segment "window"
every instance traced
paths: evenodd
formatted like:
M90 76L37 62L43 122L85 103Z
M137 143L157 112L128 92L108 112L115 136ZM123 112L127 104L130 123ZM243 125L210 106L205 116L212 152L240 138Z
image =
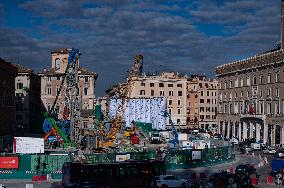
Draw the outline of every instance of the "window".
M275 105L275 112L276 114L280 114L280 107L279 102L276 102Z
M204 103L204 99L200 99L200 103Z
M200 112L204 112L204 107L200 107Z
M169 91L169 96L173 96L173 91Z
M203 121L204 119L204 115L200 115L200 120Z
M203 91L200 92L201 96L203 96Z
M59 69L60 67L60 60L61 59L57 58L56 57L55 62L56 69Z
M60 80L60 76L59 77L58 75L57 80Z
M169 105L172 105L172 100L169 100Z
M271 75L269 73L267 83L271 83Z
M276 97L279 97L279 88L276 88Z
M243 87L243 78L241 78L240 82L240 86Z
M182 96L182 91L178 91L178 96Z
M173 84L168 84L168 87L173 87Z
M253 85L256 85L256 77L254 75L253 80Z
M198 98L198 95L195 95L195 98Z
M271 103L267 103L267 114L271 114Z
M206 115L206 119L210 119L210 115Z
M202 88L202 83L199 83L199 87Z
M243 92L241 90L241 97L243 97Z
M154 87L154 83L150 83L150 87Z
M177 118L177 124L180 124L181 123L179 118L178 120Z
M210 104L210 99L207 99L207 104Z
M145 90L140 90L140 95L145 95Z
M48 87L47 90L47 94L50 95L51 95L51 87Z
M260 82L259 80L260 84L263 84L263 75L260 75Z
M88 76L85 76L84 79L85 82L88 82Z
M141 82L141 86L145 86L145 83Z
M162 89L160 92L160 96L164 96L164 91Z
M279 82L279 73L276 73L275 78L275 82Z
M159 87L164 87L164 83L159 83Z
M60 93L60 87L57 87L57 95L61 94Z
M88 95L88 88L84 88L84 95Z
M271 88L267 89L267 96L270 97L271 95Z
M178 110L178 114L182 113L181 112L179 108Z
M248 75L247 80L247 86L250 86L250 77Z
M154 90L151 90L151 96L154 96Z
M51 81L52 80L50 76L48 76L47 79L49 81Z
M232 81L229 82L229 87L232 88Z
M177 84L177 88L178 87L182 88L182 84Z
M207 96L209 96L209 91L207 91Z
M238 87L238 79L236 79L235 82L235 87Z
M172 109L169 109L169 114L172 114Z
M260 104L260 114L263 114L264 112L264 103L262 101Z
M263 97L262 93L262 89L260 92L260 97Z
M17 89L22 89L23 87L23 83L17 83Z
M180 100L177 101L178 103L179 106L181 103L181 101Z
M251 92L247 91L247 97L249 97L250 93Z

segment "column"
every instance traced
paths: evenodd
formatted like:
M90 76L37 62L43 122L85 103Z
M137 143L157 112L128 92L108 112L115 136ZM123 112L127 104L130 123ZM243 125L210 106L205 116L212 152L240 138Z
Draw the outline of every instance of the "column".
M243 122L243 140L247 139L247 130L248 132L247 125L247 124L244 120Z
M219 120L218 124L218 128L217 133L220 134L221 134L221 122Z
M235 122L232 122L232 138L235 137L236 137L235 128Z
M284 125L281 126L280 140L280 145L281 143L283 148L284 144Z
M249 123L250 129L249 137L252 138L254 138L253 131L254 131L254 127L253 122L250 121Z
M256 123L256 131L255 129L256 133L256 141L258 142L260 139L260 124L258 123Z
M263 142L264 144L268 143L268 126L264 120L263 125L264 129L263 130Z
M241 122L238 122L238 138L240 142L242 138L241 130L241 126L242 126Z
M271 145L274 146L275 146L275 136L276 126L274 125L270 126L272 127L271 134Z
M226 138L230 138L230 127L231 129L230 125L231 126L229 122L227 122L227 133Z
M225 139L225 133L227 124L226 126L226 122L223 122L222 125L222 134Z

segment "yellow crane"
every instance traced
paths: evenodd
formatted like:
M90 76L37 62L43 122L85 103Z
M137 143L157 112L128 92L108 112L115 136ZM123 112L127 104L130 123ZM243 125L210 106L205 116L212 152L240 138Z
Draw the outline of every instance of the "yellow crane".
M135 57L134 63L131 68L131 70L129 73L126 84L122 85L120 86L122 87L118 87L115 93L116 97L120 99L122 101L121 102L117 109L115 118L113 119L111 127L102 144L103 147L107 147L112 146L116 138L116 134L121 130L122 122L122 117L124 110L125 102L130 96L131 91L131 87L133 83L133 81L137 76L141 75L143 68L143 57L141 54L137 54Z

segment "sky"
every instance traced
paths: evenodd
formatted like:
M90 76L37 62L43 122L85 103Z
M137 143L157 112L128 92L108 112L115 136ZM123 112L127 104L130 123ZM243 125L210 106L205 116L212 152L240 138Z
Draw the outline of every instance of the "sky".
M80 58L80 65L85 68L98 74L96 85L96 96L103 96L106 89L115 84L125 81L136 54L142 54L144 58L144 73L152 73L166 71L174 71L185 75L196 74L204 74L211 78L215 78L215 70L216 66L249 57L258 53L272 49L280 42L280 0L193 0L88 0L84 1L78 0L33 0L29 1L15 0L11 1L0 0L0 58L13 63L18 63L29 68L33 68L35 72L51 67L51 50L62 48L78 48L82 54Z

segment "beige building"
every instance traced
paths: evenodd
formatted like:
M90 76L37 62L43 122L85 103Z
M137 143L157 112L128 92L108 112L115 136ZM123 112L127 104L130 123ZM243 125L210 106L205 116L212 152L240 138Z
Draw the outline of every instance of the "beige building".
M185 76L181 76L176 73L172 72L164 72L159 75L143 75L133 79L134 80L131 86L131 91L130 98L145 97L163 97L167 98L167 109L170 114L172 114L172 119L178 130L185 129L187 128L186 124L187 116L186 103L187 83L187 79ZM169 126L169 120L167 119L166 125ZM169 129L171 128L167 127Z
M282 39L281 47L276 48L276 49L253 56L246 59L219 66L216 69L217 77L219 82L218 101L218 131L228 138L236 137L242 140L249 138L254 138L258 141L272 145L279 144L284 144L284 83L284 57L283 44L284 46L283 27L284 22L283 15L284 7L282 1L281 21L282 25L281 29Z
M43 107L41 103L40 93L41 89L41 82L40 78L37 74L33 73L32 69L29 69L17 64L13 65L18 69L18 73L15 79L15 85L16 107L16 128L15 133L22 136L28 133L41 133L42 129L41 125L43 118L42 113Z
M189 118L190 122L193 127L198 127L202 129L213 131L215 131L217 123L216 121L217 109L217 87L218 83L217 80L211 80L206 78L206 76L193 75L188 78L188 90L187 88L188 96L188 104L187 104L189 111Z
M38 74L41 78L41 96L42 102L48 112L51 109L56 97L58 94L64 73L68 63L68 56L71 49L58 49L60 50L55 50L51 52L52 60L51 65L51 69L43 69L43 71ZM95 105L95 82L97 78L97 74L93 72L87 70L79 66L78 77L79 75L79 94L81 98L81 102L82 114L83 118L82 121L82 128L91 128L93 125L93 123L88 116L89 112L87 111L94 109ZM55 111L59 114L59 118L62 118L63 111L65 99L65 87L63 87L62 91L59 97L55 106ZM79 64L79 59L77 63Z

